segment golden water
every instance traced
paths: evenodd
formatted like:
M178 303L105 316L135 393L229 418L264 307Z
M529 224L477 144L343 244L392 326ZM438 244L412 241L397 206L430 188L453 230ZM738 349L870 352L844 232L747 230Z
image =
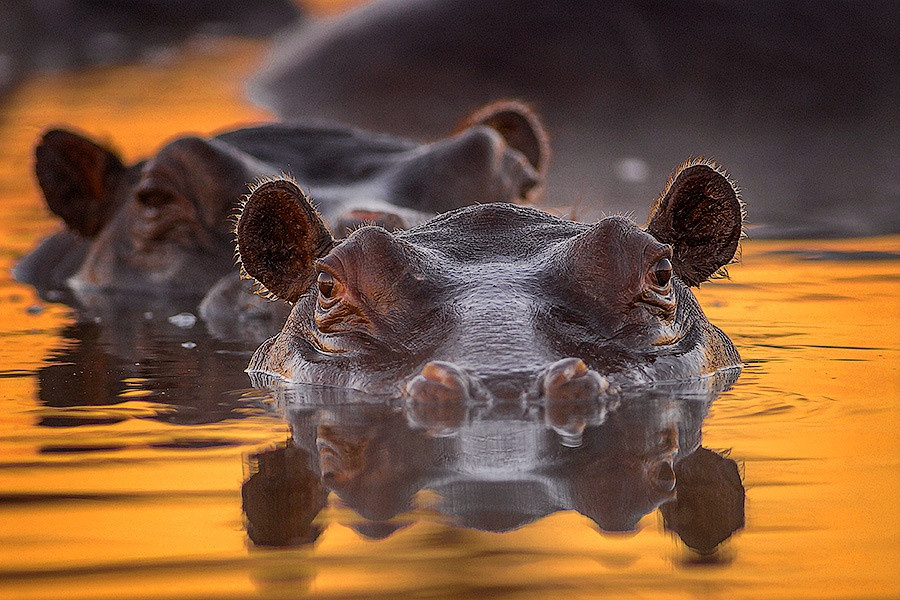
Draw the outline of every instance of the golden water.
M510 533L491 533L453 527L422 500L404 519L413 523L382 540L368 540L350 527L356 517L332 495L316 519L323 532L314 544L294 549L257 549L247 539L241 511L241 489L251 452L284 441L290 434L267 393L253 391L241 371L249 349L219 345L193 330L163 332L151 342L124 340L128 359L116 358L113 327L79 323L67 306L41 301L30 287L9 280L10 265L56 226L43 207L30 173L30 148L43 127L67 123L115 145L129 160L144 156L177 132L208 132L267 117L240 100L242 77L253 68L261 49L241 41L196 46L166 64L33 77L0 108L0 598L151 598L481 596L516 598L899 598L900 526L895 505L900 493L900 349L900 237L822 241L748 241L730 280L708 283L697 293L710 318L733 338L747 365L738 383L715 402L703 428L704 446L727 450L740 463L747 492L745 529L732 537L711 560L702 560L661 528L658 512L645 516L634 535L602 535L589 519L571 511L557 512ZM193 355L179 344L196 341Z

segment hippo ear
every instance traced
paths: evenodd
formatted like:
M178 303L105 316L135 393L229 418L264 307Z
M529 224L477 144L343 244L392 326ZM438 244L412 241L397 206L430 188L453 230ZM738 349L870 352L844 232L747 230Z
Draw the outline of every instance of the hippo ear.
M697 286L734 260L742 233L743 207L736 189L726 176L713 164L692 162L681 166L670 179L662 196L653 207L646 230L661 242L669 244L673 247L673 261L676 274L688 285Z
M332 249L334 241L331 233L304 193L294 182L284 179L265 182L251 192L237 220L237 244L242 270L261 284L271 293L282 299L292 303L305 293L313 282L315 273L313 263Z
M36 176L50 210L64 220L69 228L83 236L90 237L96 235L111 218L118 206L117 190L126 176L127 170L117 155L83 136L66 130L54 129L44 133L35 150L35 170Z
M539 174L545 174L550 152L548 138L543 125L537 115L522 102L506 100L492 103L477 110L464 120L457 129L457 133L474 125L485 125L498 131L510 147L522 153Z

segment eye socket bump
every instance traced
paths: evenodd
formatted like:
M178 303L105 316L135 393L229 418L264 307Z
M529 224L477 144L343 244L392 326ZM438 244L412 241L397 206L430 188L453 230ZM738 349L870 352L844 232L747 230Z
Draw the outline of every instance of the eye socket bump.
M669 283L672 277L673 267L669 258L661 258L654 266L651 271L651 278L656 285L660 287L666 287Z
M326 299L330 299L335 289L335 281L332 275L321 270L318 275L316 283L320 296Z

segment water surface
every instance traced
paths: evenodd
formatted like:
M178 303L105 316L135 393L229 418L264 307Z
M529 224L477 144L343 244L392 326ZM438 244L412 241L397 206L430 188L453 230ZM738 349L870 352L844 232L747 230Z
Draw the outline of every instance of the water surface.
M133 161L178 132L208 132L267 117L240 100L240 81L261 53L259 47L233 41L196 45L164 65L114 68L32 79L0 109L0 596L15 598L159 598L481 596L516 598L570 597L751 598L892 598L900 596L897 498L900 494L898 328L900 305L900 236L864 239L746 242L731 280L706 283L697 294L710 319L731 335L747 365L737 383L722 394L673 393L634 400L630 413L620 408L594 417L579 448L567 448L537 410L511 415L472 414L461 429L436 436L411 422L402 404L328 398L309 390L286 395L253 388L243 371L253 344L217 341L202 324L169 319L186 307L142 306L125 320L102 311L81 315L9 279L9 267L55 225L43 207L30 174L30 147L44 126L67 123L110 142ZM608 519L587 508L567 481L585 471L593 432L608 430L623 422L618 449L663 440L674 422L683 455L701 445L737 465L746 495L744 526L710 554L692 550L671 530L651 497L627 519ZM384 439L394 476L355 496L335 474L340 449L375 448ZM258 512L241 510L259 484L281 489L286 504ZM479 498L505 495L511 510L472 510ZM268 481L257 476L268 467L283 475ZM566 460L582 465L563 475ZM613 533L625 521L634 531ZM754 190L745 191L751 214Z

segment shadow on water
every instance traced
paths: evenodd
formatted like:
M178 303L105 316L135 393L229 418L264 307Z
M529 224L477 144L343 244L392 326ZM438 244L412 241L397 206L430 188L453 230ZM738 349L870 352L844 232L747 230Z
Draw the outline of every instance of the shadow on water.
M428 508L458 527L494 532L512 531L558 511L573 510L591 519L602 532L634 532L641 517L660 507L666 529L673 532L701 556L713 555L721 543L744 526L744 489L736 462L702 446L702 424L714 399L734 382L738 372L725 372L710 378L621 391L588 404L551 407L518 403L468 406L465 412L449 414L439 406L424 407L396 398L376 398L355 391L305 385L273 384L280 411L291 427L292 437L283 444L250 456L250 474L241 487L247 534L257 546L299 546L314 543L321 532L316 519L331 491L359 517L350 526L366 539L383 539L421 518L414 510L421 490L436 492L437 499Z

